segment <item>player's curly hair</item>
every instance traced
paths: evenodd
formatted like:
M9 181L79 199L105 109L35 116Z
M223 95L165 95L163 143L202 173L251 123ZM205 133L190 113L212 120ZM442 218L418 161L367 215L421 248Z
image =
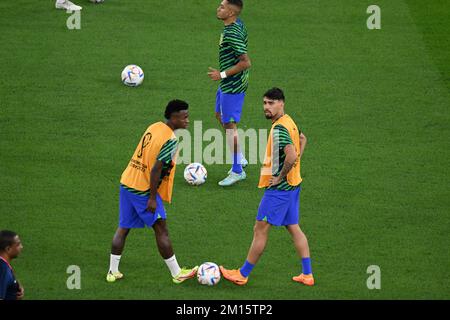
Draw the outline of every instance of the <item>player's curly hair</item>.
M187 102L180 100L177 99L170 101L166 107L165 111L164 116L166 119L170 119L170 118L173 112L174 113L184 110L188 110L189 106Z
M14 243L14 238L18 235L15 232L7 230L4 230L0 231L0 251L5 251L7 247L9 247L13 245Z
M285 101L285 97L283 91L280 89L275 87L270 89L262 96L274 100L280 100Z

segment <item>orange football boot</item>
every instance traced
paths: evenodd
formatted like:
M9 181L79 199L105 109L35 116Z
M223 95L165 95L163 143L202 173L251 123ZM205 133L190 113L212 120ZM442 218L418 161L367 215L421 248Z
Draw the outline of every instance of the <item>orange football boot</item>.
M239 269L230 270L226 269L222 266L219 266L220 270L225 279L226 279L236 284L241 286L246 284L248 280L248 277L245 277L241 274Z
M305 275L303 273L298 276L293 277L292 280L303 284L309 286L313 286L314 284L314 279L312 274Z

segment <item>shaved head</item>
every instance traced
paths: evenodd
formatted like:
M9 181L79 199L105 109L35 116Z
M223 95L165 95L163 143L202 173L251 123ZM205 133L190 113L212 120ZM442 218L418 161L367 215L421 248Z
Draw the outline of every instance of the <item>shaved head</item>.
M218 8L217 9L217 18L224 21L235 20L239 16L243 6L242 0L222 0Z
M243 8L243 1L241 0L226 0L226 1L231 8L235 11L236 15L239 15Z

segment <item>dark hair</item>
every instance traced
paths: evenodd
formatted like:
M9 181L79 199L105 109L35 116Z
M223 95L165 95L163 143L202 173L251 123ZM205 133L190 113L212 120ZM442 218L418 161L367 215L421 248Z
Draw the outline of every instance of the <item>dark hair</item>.
M280 89L275 87L270 89L264 94L264 97L266 97L273 100L280 100L285 101L285 97L283 91Z
M0 232L0 251L5 251L7 247L12 246L14 243L14 238L18 235L15 232L7 230L3 230L1 231Z
M164 116L166 119L170 119L172 113L175 113L184 110L188 110L189 105L188 104L187 102L180 100L176 99L171 101L170 101L166 107L165 111Z
M241 11L243 8L243 1L241 0L227 0L228 3L236 6L240 8Z

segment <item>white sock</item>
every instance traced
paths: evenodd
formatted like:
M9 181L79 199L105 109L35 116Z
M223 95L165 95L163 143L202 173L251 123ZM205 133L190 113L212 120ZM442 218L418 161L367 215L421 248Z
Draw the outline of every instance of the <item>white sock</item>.
M119 272L119 270L118 270L121 257L121 255L115 255L111 254L110 257L110 266L109 271L111 271L113 273Z
M173 256L169 258L164 260L171 273L172 277L174 277L178 275L180 273L181 269L179 266L175 256L174 254Z
M65 2L67 0L56 0L57 3L61 4Z

